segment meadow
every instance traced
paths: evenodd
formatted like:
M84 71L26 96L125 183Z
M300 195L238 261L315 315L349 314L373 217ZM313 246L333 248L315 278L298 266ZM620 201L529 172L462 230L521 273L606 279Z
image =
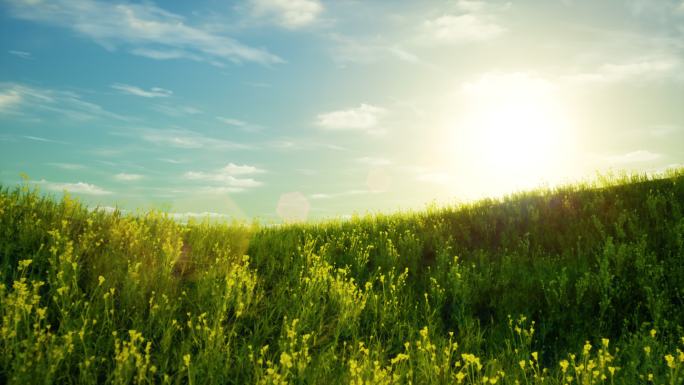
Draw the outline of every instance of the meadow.
M354 217L350 220L276 226L202 221L179 223L159 211L133 215L89 209L68 196L56 200L26 185L0 188L0 383L17 384L338 384L683 384L684 374L684 169L655 176L631 175L530 192L449 207L432 207L420 212Z

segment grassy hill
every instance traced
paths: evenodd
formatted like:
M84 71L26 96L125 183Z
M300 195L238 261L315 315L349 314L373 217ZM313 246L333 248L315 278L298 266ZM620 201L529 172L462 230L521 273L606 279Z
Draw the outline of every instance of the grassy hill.
M138 217L90 210L67 196L58 202L25 187L0 189L0 383L136 383L209 384L434 383L547 384L634 383L682 384L684 374L684 169L656 177L635 176L527 193L450 208L432 208L424 212L360 218L344 221L271 227L202 222L178 223L156 211Z

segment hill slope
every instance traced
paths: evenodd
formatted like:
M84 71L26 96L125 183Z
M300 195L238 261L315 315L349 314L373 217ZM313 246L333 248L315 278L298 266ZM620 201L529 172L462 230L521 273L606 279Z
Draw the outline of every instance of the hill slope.
M502 201L488 200L455 208L432 209L422 213L356 218L346 222L268 227L193 222L183 226L157 212L138 217L88 210L68 197L56 202L24 187L0 192L0 352L0 382L19 383L460 383L551 383L646 383L682 383L684 374L684 173L679 171L662 178L635 177L598 186L574 186L515 195Z

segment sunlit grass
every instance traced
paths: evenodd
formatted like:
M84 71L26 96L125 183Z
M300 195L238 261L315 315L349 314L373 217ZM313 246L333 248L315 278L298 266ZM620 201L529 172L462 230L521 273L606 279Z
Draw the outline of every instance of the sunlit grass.
M56 202L25 186L0 192L0 383L139 383L198 384L215 383L484 384L681 384L684 379L684 308L684 172L676 170L656 177L629 175L447 208L434 207L424 212L275 227L212 224L200 221L181 224L156 211L138 217L90 210L68 197Z

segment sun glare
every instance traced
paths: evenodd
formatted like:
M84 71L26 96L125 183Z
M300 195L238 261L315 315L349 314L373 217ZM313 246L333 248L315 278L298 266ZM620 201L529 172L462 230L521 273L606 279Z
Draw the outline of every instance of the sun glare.
M463 170L468 167L480 179L484 193L498 194L537 186L544 183L554 183L569 165L572 146L570 135L570 124L555 93L553 85L544 80L524 74L504 75L487 75L475 82L466 84L463 89L469 108L455 131L456 146L459 150L457 167Z

